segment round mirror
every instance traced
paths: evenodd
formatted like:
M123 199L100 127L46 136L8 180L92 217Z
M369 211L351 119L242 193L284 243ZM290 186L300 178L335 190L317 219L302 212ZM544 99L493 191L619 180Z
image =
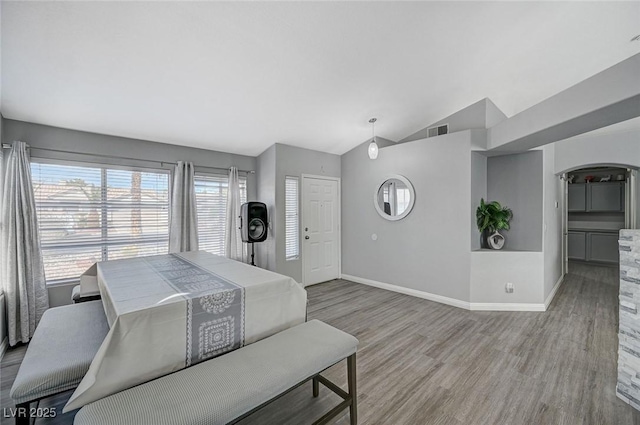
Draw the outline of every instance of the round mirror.
M377 188L374 194L374 204L376 209L381 216L388 220L399 220L407 216L411 211L414 205L415 199L415 192L413 187L409 180L403 176L399 175L392 175L386 177L382 183Z

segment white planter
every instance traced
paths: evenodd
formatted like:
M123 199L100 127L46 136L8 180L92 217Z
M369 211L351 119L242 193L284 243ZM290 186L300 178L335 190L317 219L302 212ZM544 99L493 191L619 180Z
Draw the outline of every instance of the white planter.
M497 231L496 230L493 234L488 237L487 241L490 248L495 250L499 250L503 248L505 243L505 238Z

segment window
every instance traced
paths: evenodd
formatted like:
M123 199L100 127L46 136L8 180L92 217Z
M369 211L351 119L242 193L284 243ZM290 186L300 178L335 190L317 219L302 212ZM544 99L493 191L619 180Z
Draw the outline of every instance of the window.
M195 176L195 186L198 222L198 231L199 249L208 251L218 255L225 255L226 210L228 183L228 177L223 175L203 175L199 174ZM247 202L247 196L246 177L240 177L241 204Z
M299 179L295 177L286 176L285 179L285 245L286 259L289 260L299 258L299 213L298 190Z
M408 187L396 188L396 202L397 204L396 209L398 215L402 214L406 210L409 205L410 201L410 193Z
M54 283L75 280L95 262L101 261L168 253L168 220L169 200L168 189L169 173L160 171L154 172L145 171L32 162L31 166L33 187L47 283Z

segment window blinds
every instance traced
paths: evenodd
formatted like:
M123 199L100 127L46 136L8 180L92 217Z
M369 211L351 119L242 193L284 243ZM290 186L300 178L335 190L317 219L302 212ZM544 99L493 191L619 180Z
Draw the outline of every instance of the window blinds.
M296 177L285 176L285 243L286 259L294 259L299 257L299 211L298 188L299 179Z
M195 179L195 186L197 210L198 222L198 231L199 249L204 250L219 255L225 255L224 243L225 239L226 207L227 202L228 180L228 176L224 175L212 175L196 174ZM241 203L247 202L247 196L246 177L240 176L240 191Z
M76 279L96 261L102 261L168 253L169 172L156 172L31 162L32 178L47 284Z

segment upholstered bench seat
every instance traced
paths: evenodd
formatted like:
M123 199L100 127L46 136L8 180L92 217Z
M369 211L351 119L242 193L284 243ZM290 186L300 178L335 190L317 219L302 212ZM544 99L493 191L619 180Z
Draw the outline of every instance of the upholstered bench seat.
M317 320L312 320L232 352L110 396L84 406L75 417L74 425L219 425L233 423L289 390L310 379L314 380L314 396L317 396L318 381L325 384L343 398L343 402L317 422L325 421L347 407L351 407L351 423L356 424L355 369L355 354L358 342L356 338ZM349 358L349 394L318 374L345 358Z
M85 375L93 359L109 330L101 301L93 301L48 309L43 315L29 344L25 355L10 392L11 397L17 405L32 402L76 387Z

